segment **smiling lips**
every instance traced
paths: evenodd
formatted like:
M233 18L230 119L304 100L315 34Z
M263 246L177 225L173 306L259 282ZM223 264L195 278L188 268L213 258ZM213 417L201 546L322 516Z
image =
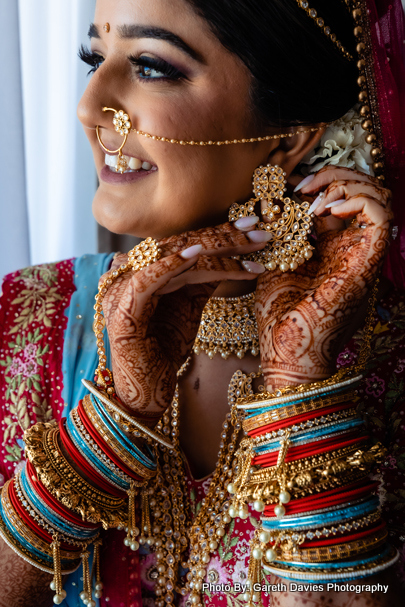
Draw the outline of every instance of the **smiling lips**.
M122 155L120 158L119 155L113 155L105 154L105 163L109 168L109 170L115 173L119 173L123 174L143 170L141 171L146 171L157 170L157 168L150 163L130 156ZM125 163L126 170L122 171L119 167L121 162Z

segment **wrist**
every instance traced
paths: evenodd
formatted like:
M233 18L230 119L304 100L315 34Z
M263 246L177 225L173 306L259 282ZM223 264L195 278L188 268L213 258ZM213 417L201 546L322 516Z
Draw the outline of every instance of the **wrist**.
M318 366L292 365L286 363L276 362L266 363L262 362L263 377L266 390L270 392L288 386L295 386L303 384L307 384L323 380L333 375L334 369L331 367Z

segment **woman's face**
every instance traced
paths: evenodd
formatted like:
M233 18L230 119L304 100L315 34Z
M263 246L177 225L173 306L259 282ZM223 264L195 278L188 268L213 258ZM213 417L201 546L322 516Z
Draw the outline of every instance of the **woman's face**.
M215 140L238 139L264 134L255 132L249 100L250 74L240 59L226 50L210 31L205 21L198 16L184 0L97 0L94 25L91 29L91 51L96 54L88 59L97 67L79 104L78 115L84 126L92 147L100 183L93 205L94 215L99 223L114 232L158 238L227 221L228 208L233 202L247 200L251 193L251 178L255 167L265 162L274 142L266 142L216 147L192 147L154 141L131 132L122 153L148 164L134 173L116 174L107 166L105 153L97 141L95 125L101 125L100 133L105 147L114 150L120 146L122 138L112 127L113 112L102 112L104 106L125 110L129 114L133 128L169 138L193 140ZM103 28L107 22L110 27L108 32Z

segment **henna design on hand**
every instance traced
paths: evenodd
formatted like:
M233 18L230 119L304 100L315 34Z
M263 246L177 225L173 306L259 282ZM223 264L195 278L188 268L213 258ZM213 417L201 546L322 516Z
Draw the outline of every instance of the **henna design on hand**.
M267 273L259 277L256 298L256 313L260 337L261 359L266 388L272 390L278 387L320 380L333 374L334 359L338 352L340 338L350 324L355 312L360 306L378 274L389 242L389 229L392 216L389 206L391 193L362 175L362 180L342 180L332 183L326 190L333 198L341 197L343 187L347 201L331 210L325 209L328 200L322 202L319 211L321 216L333 212L334 216L343 219L355 217L360 227L352 227L342 230L325 230L322 221L314 220L316 227L320 227L320 234L316 242L316 255L293 273ZM322 177L324 187L325 173ZM317 189L316 178L314 188Z
M158 244L162 252L162 259L136 273L126 273L116 280L104 296L103 307L112 354L112 366L116 391L123 403L136 411L146 424L154 425L171 402L175 387L177 372L191 352L200 321L203 308L219 282L227 278L253 278L239 262L229 258L233 255L260 249L265 244L252 244L246 235L228 223L221 226L186 233L163 240ZM206 254L187 266L187 272L180 273L185 262L178 253L195 244L202 244ZM113 264L114 268L127 260L126 256L117 256ZM171 284L175 290L165 292L165 287Z

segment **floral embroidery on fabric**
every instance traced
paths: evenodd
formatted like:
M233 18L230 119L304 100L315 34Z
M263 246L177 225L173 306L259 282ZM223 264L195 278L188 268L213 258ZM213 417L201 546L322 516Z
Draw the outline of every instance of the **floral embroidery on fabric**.
M58 271L55 264L43 264L45 265L28 268L21 271L17 281L21 281L25 287L20 291L19 296L12 301L10 305L21 305L19 315L9 333L13 334L21 330L27 329L34 319L48 327L52 326L52 317L56 311L56 302L61 301L63 297L58 292L57 286L54 286L58 278Z
M2 476L6 478L12 474L13 470L22 460L23 450L22 435L25 430L37 421L47 421L60 415L63 403L61 398L62 382L61 366L63 347L63 337L68 317L64 314L74 290L72 261L65 261L57 264L48 264L27 268L5 277L0 307L0 422L1 450L3 463L1 468Z

